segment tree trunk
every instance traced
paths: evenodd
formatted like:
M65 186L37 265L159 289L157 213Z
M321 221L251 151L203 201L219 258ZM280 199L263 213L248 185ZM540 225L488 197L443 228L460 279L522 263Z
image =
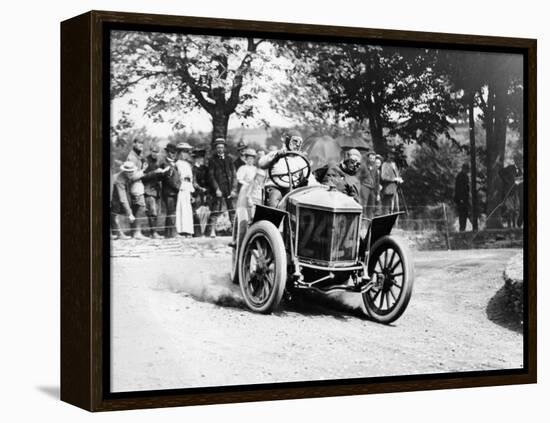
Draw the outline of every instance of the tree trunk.
M224 138L227 142L227 137L228 123L230 114L226 113L222 108L216 108L211 115L212 123L213 126L211 142L213 143L216 138Z
M380 113L375 104L368 98L367 100L366 109L368 120L369 128L371 135L373 144L373 148L376 153L384 156L387 152L387 145L386 140L383 134L383 121L380 115Z
M499 172L503 167L506 141L507 118L506 103L506 92L504 84L498 82L494 84L494 102L494 125L492 129L492 140L488 139L487 148L487 209L488 215L487 224L487 228L498 228L502 227L499 206L503 199L502 183Z
M476 151L475 126L474 105L475 99L475 95L471 95L468 105L469 128L470 148L470 157L471 179L471 189L472 211L471 219L473 232L478 230L478 208L477 185L477 174Z
M387 151L387 146L386 141L383 135L383 128L380 122L375 118L369 120L369 127L371 134L373 144L373 148L376 153L384 156Z

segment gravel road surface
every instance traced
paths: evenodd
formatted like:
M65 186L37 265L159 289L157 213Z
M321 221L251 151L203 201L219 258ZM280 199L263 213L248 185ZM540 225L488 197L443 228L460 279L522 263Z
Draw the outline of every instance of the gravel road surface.
M358 295L346 294L328 298L315 295L284 303L280 311L271 315L261 315L250 312L245 308L239 289L229 282L230 254L228 239L198 240L114 241L112 253L111 303L111 387L113 392L314 380L498 369L521 368L523 360L523 343L521 322L514 321L504 310L502 292L502 273L506 263L519 250L509 249L424 252L413 252L416 276L412 299L404 315L390 326L374 323L361 316Z

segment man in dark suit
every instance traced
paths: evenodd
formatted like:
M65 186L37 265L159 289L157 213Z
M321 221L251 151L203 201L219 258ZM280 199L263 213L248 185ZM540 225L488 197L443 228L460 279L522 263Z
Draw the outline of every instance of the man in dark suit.
M376 200L379 194L379 184L380 186L379 174L375 162L376 155L373 151L369 150L365 153L366 161L361 167L358 173L358 177L360 181L360 194L361 202L365 212L365 216L370 219L373 217L376 206Z
M399 185L403 183L403 180L400 176L395 160L395 153L392 151L388 152L387 160L382 164L380 177L381 177L382 192L381 195L383 214L388 214L399 210L398 195L398 191Z
M166 154L166 159L162 166L165 171L162 175L161 181L162 183L161 196L164 203L166 216L165 221L165 238L172 238L176 236L175 220L177 200L181 183L179 173L176 167L177 153L177 147L173 144L168 144L165 148Z
M461 171L457 174L455 182L455 187L454 200L457 207L458 216L459 220L459 229L461 232L465 230L468 216L469 204L470 189L469 180L468 174L469 168L467 164L463 164Z
M521 180L521 172L515 162L513 162L508 165L499 171L499 176L502 178L504 198L501 213L503 219L506 223L508 228L515 227L518 225L520 209L520 198L518 186ZM520 220L524 220L522 216Z
M209 160L209 166L208 175L212 199L212 208L211 213L206 230L212 238L216 236L215 229L215 223L225 203L232 224L235 212L235 200L237 196L237 183L235 167L231 158L226 154L225 149L226 143L223 138L218 138L214 141L215 153Z

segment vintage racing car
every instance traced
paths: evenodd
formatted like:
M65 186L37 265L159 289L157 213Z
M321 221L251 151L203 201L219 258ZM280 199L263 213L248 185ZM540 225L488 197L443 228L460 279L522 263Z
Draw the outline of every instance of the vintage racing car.
M286 290L290 295L296 290L306 289L328 294L337 291L348 291L362 296L362 308L365 314L374 321L387 324L399 318L405 310L411 297L414 278L414 269L408 248L403 242L391 236L390 233L399 213L375 217L371 220L363 218L361 206L349 196L323 185L306 185L311 169L308 159L299 152L287 151L279 157L278 162L269 168L268 176L275 185L287 192L275 208L258 203L252 211L241 198L238 202L233 230L233 247L231 275L233 282L239 284L247 306L255 312L269 313L279 306ZM297 170L288 165L289 160L304 162Z

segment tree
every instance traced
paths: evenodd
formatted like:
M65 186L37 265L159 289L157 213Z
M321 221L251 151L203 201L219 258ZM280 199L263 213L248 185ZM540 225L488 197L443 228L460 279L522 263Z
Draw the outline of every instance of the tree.
M503 192L499 172L503 167L509 128L517 130L521 138L523 129L523 95L521 59L519 55L448 51L442 53L445 60L440 61L441 70L447 73L453 90L456 94L464 112L468 114L470 146L471 188L473 216L473 229L477 230L478 204L477 171L481 166L481 162L476 157L476 111L481 110L481 118L485 131L485 141L486 152L485 156L487 205L487 214L491 215L487 222L487 227L497 227L501 225L497 213L492 213L497 209L503 198Z
M333 112L337 118L343 121L350 119L360 122L367 122L375 151L384 155L388 148L387 136L397 136L407 143L414 142L436 144L437 136L442 133L450 138L449 129L453 127L447 116L455 113L456 105L450 94L445 76L435 71L434 63L437 59L436 51L427 49L407 49L364 45L293 42L285 42L283 51L295 65L289 73L289 88L299 90L305 79L310 93L318 93L313 99L302 100L302 109L293 106L294 97L286 95L280 99L287 109L298 115L308 113L312 107L329 117Z
M156 144L158 140L149 133L145 127L139 127L129 126L124 128L120 128L116 132L116 136L111 136L110 163L111 169L115 172L119 170L120 165L125 161L132 148L134 138L142 139L144 143L144 148L147 152L152 146Z
M193 109L202 109L210 115L212 122L212 140L218 137L226 137L229 119L233 115L247 118L253 116L255 111L253 101L264 86L259 82L269 61L269 45L262 49L265 40L259 39L149 32L114 31L111 40L111 98L120 97L131 93L139 85L144 86L148 95L144 113L156 121L164 121L168 113L172 112L178 116L173 122L176 129L181 130L185 126L180 116Z
M476 155L476 123L475 110L479 105L480 98L483 86L486 82L488 70L487 55L479 52L441 51L440 53L444 59L439 61L439 67L448 74L451 87L457 94L458 101L461 106L461 111L466 113L468 118L470 165L470 182L472 209L471 221L473 231L478 231L479 202L477 182L479 165Z
M413 206L427 206L450 202L454 197L455 176L460 169L464 158L464 152L454 143L444 137L440 137L437 149L427 144L416 146L412 154L412 159L407 167L403 172L404 183L403 190L406 194L409 205Z
M522 57L518 55L508 54L495 54L488 56L488 65L487 84L484 95L480 97L480 104L483 112L482 117L486 131L487 165L487 212L490 216L487 221L487 228L501 227L500 219L495 212L503 200L505 194L503 190L499 172L504 166L504 160L506 149L507 132L510 116L513 116L512 100L517 94L514 90L522 92L521 80L523 80Z

